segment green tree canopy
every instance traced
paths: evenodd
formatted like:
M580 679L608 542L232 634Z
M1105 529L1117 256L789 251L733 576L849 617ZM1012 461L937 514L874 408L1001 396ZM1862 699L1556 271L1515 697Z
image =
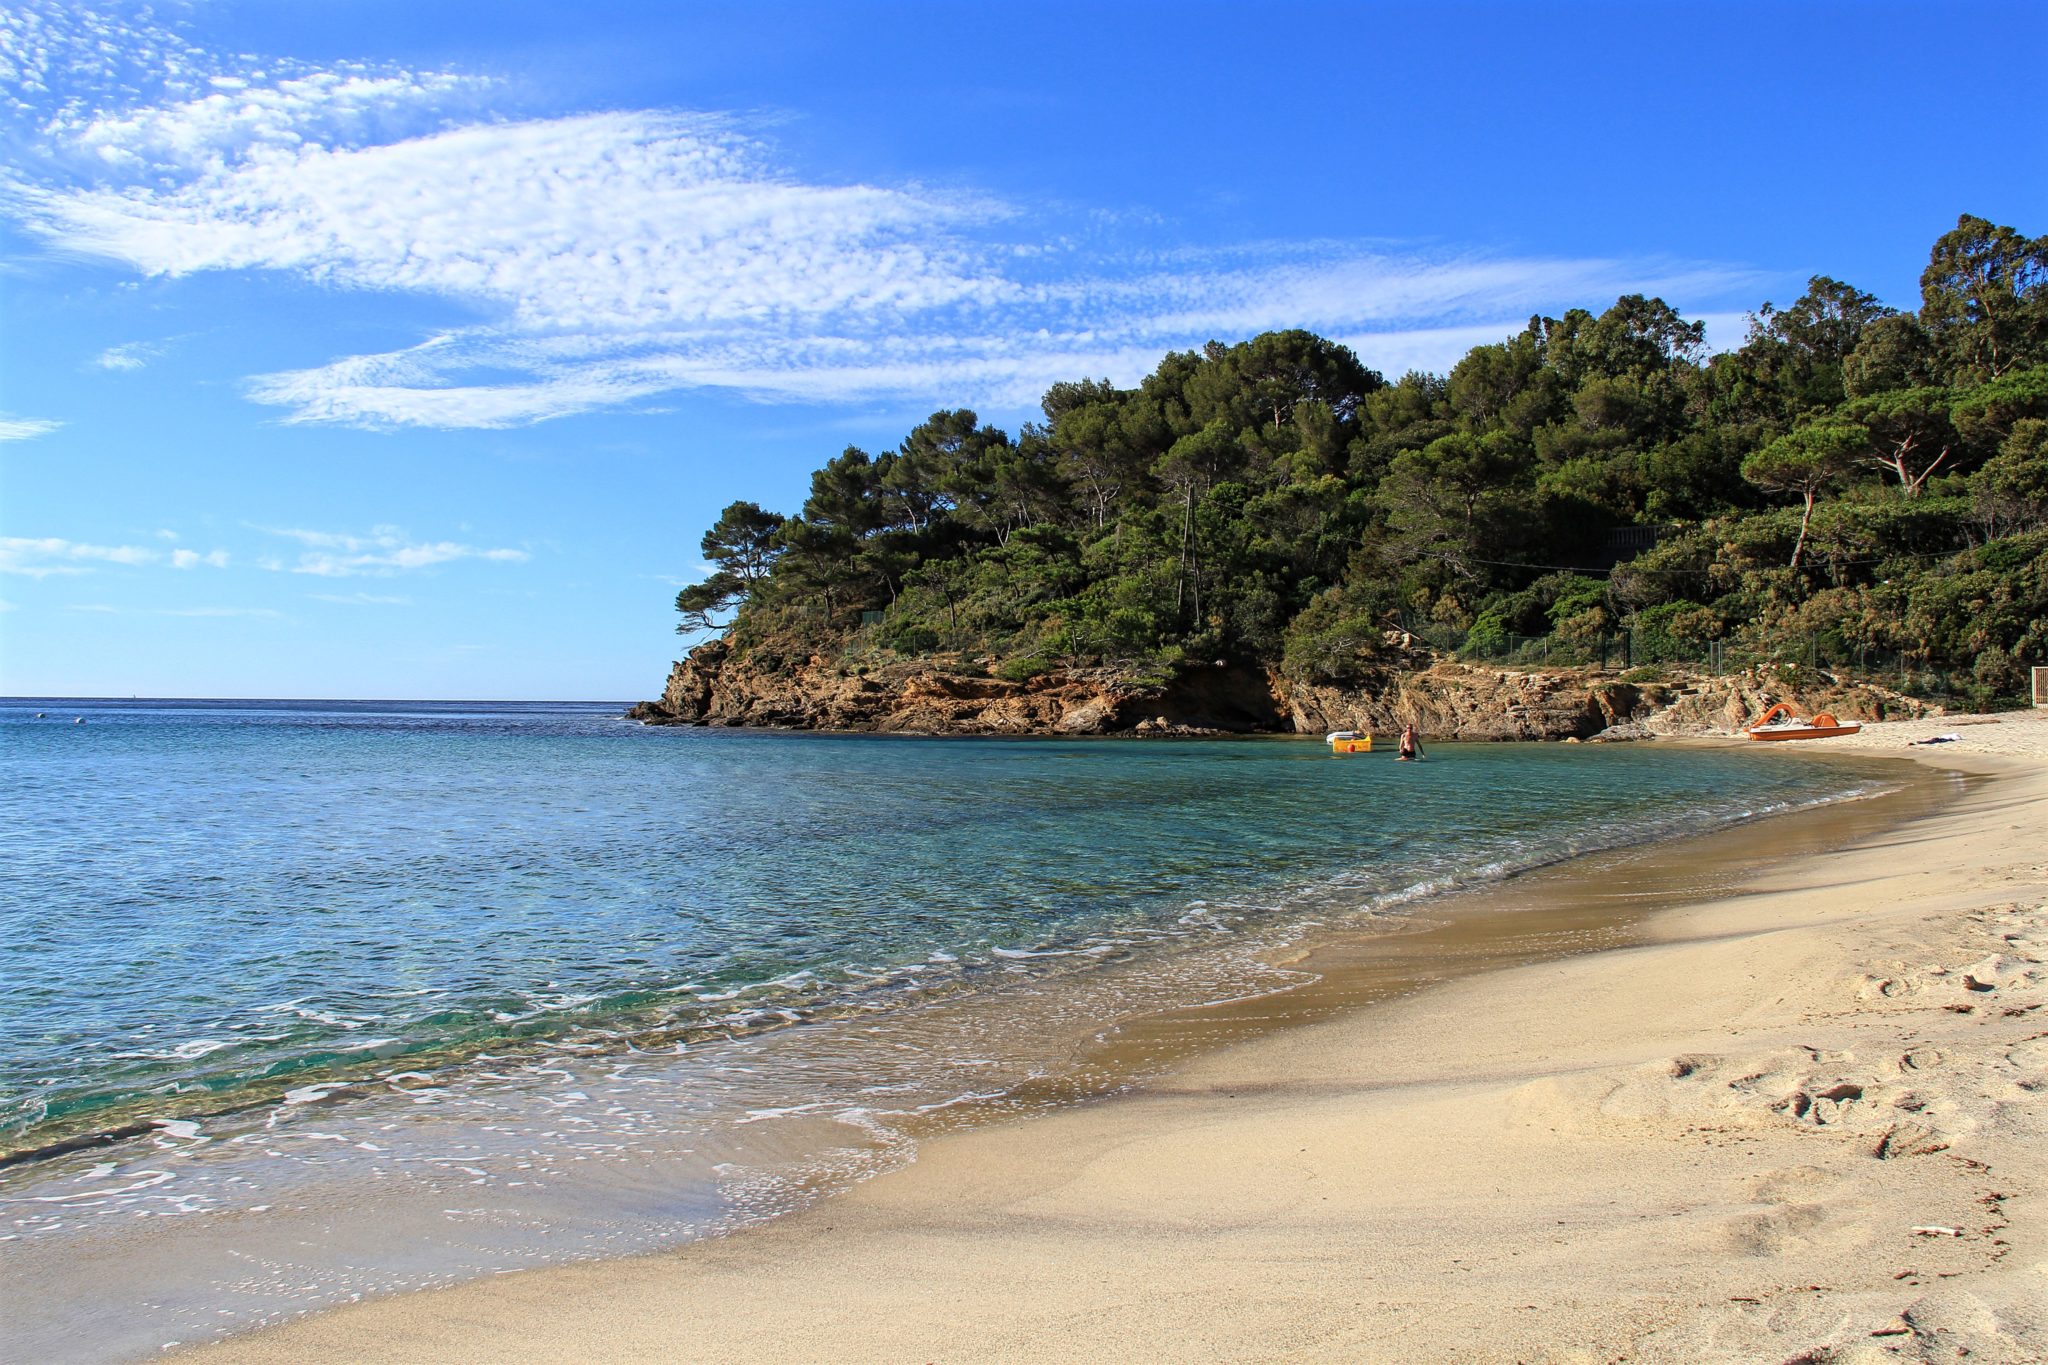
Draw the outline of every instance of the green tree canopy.
M1791 568L1799 568L1816 501L1822 491L1840 482L1870 445L1870 431L1852 421L1826 420L1793 430L1745 459L1740 470L1745 479L1763 489L1797 494L1804 504L1798 537L1792 553Z
M2048 338L2048 240L2027 238L2014 230L1965 213L1955 228L1936 242L1921 280L1922 302L1919 319L1946 361L1951 383L1995 379L2016 366L2039 361Z
M1742 347L1709 357L1700 325L1647 295L1543 317L1467 354L1443 376L1411 371L1390 384L1342 344L1296 329L1169 353L1131 386L1091 377L1054 384L1015 438L966 409L937 410L879 456L850 446L822 463L796 516L734 502L701 541L711 576L677 594L684 630L726 628L736 650L950 652L1020 677L1051 662L1112 663L1163 678L1192 660L1234 659L1312 679L1358 678L1402 631L1466 630L1468 642L1556 630L1580 641L1630 627L1673 649L1795 631L1974 668L1953 650L1987 650L1989 688L2048 632L2027 615L2048 577L2031 569L2048 513L2048 352L2041 240L1967 216L1930 250L1918 311L1902 314L1842 280L1816 274L1790 305L1761 304ZM1947 621L1989 603L1967 631Z

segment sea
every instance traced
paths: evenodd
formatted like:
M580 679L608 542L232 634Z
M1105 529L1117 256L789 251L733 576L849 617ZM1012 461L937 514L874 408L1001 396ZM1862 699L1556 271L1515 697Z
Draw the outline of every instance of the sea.
M1337 757L1315 738L1084 740L838 736L641 726L616 703L10 699L0 700L0 1272L10 1284L11 1350L38 1361L138 1359L338 1302L563 1261L632 1254L734 1231L901 1164L936 1130L1089 1099L1134 1078L1090 1071L1088 1052L1126 1021L1185 1006L1286 991L1303 980L1290 949L1313 934L1398 932L1443 896L1591 852L1639 845L1878 791L1877 768L1670 745L1431 745L1419 764L1382 752Z

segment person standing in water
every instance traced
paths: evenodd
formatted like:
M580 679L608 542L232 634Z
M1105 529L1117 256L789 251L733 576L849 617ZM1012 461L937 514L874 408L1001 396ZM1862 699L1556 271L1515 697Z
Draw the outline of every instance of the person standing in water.
M1421 748L1418 735L1414 726L1411 724L1404 727L1399 740L1399 749L1397 761L1408 761L1421 759L1426 757Z

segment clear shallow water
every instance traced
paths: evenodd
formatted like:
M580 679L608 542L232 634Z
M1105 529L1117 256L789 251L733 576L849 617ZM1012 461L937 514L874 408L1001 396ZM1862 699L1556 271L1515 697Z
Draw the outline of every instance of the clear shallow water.
M1270 740L1135 743L826 737L642 728L603 704L28 702L0 703L0 1148L21 1155L111 1133L127 1137L0 1169L0 1240L44 1291L31 1333L51 1359L131 1355L339 1298L564 1258L641 1250L759 1217L903 1157L903 1122L968 1100L985 1107L1054 1072L1073 1038L1132 1013L1287 984L1265 957L1305 923L1368 923L1437 888L1832 797L1870 785L1846 768L1642 746L1434 746L1428 764L1328 755L1320 743ZM134 1311L109 1314L104 1293L66 1292L83 1266L127 1266Z
M1036 954L1128 948L1120 939L1237 925L1340 882L1359 900L1830 795L1841 779L1735 755L1505 746L1443 749L1427 766L1328 757L1319 746L1271 742L1125 744L819 737L647 729L618 719L615 705L32 703L0 710L0 824L8 850L0 865L0 1136L16 1150L147 1115L199 1113L406 1059L517 1041L715 1031L782 1023L884 988L923 989Z

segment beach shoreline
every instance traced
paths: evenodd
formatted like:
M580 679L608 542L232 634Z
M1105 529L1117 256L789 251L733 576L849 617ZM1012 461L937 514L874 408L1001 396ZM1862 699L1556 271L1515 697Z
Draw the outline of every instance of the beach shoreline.
M903 841L852 919L885 932L893 910L982 904L953 864L1017 878L990 886L991 905L1036 905L1058 917L1132 895L1131 872L1182 878L1148 922L1109 915L1109 934L1061 933L1043 922L1007 929L981 968L888 986L878 998L780 1015L774 980L764 1001L713 994L715 1014L781 1016L787 1026L697 1039L611 1029L499 1049L479 1067L422 1068L415 1052L373 1063L368 1086L331 1071L295 1076L282 1104L243 1109L155 1108L146 1136L18 1167L0 1185L15 1349L47 1362L147 1359L336 1306L568 1262L635 1257L762 1225L907 1161L934 1136L1113 1095L1196 1053L1500 964L1621 943L1666 849L1717 847L1759 837L1815 839L1877 819L1901 784L1880 762L1770 761L1724 747L1464 745L1433 749L1429 765L1332 758L1316 740L1126 747L756 736L737 741L751 771L778 763L864 775L869 792L952 774L1012 798L994 823L1010 852L991 860L946 834L946 822L988 820L940 802L941 826ZM688 895L692 859L675 864L663 833L690 827L692 802L627 802L603 833L530 804L501 828L548 828L554 859L603 868L623 858ZM357 973L355 990L270 989L295 1015L390 1040L404 1029L375 1023L388 978ZM559 925L592 964L649 952L644 917L603 928L570 914ZM629 755L690 755L685 772L713 771L736 747L719 736L628 732ZM1043 824L1042 795L1083 811L1134 811L1156 792L1161 815L1100 829ZM729 894L772 909L779 859L727 863ZM828 818L802 861L840 878L864 856ZM491 881L444 877L430 858L405 883L465 903L489 903ZM143 1055L212 1054L217 1026L195 1016L177 1049L143 1038ZM811 896L787 925L840 923L839 898ZM1600 874L1630 895L1570 896L1575 879ZM311 924L291 960L321 960L321 925ZM519 766L554 764L553 749L526 737ZM428 934L453 963L468 960L461 934ZM628 779L644 763L615 761L574 768ZM181 922L210 923L213 906L173 901ZM417 1014L414 991L399 990L383 1017ZM349 827L376 827L373 789ZM412 932L368 940L416 952ZM1063 847L1060 869L1040 872L1042 850ZM275 1031L269 1008L246 1022L258 1035ZM479 947L496 941L497 920L481 916ZM298 924L288 905L274 905L272 923ZM357 932L383 933L373 912Z
M2048 724L2029 714L1933 749L1899 747L1962 719L1870 727L1858 744L1964 775L1947 805L1837 850L1772 861L1748 884L1655 912L1626 946L1495 968L1297 1027L1208 1040L1137 1091L1084 1107L937 1137L907 1166L769 1225L658 1255L550 1268L329 1311L193 1352L214 1359L1324 1359L1829 1359L2038 1358L2044 1342L2044 1160L2036 1096L2048 1083L2043 1017L2044 895Z

